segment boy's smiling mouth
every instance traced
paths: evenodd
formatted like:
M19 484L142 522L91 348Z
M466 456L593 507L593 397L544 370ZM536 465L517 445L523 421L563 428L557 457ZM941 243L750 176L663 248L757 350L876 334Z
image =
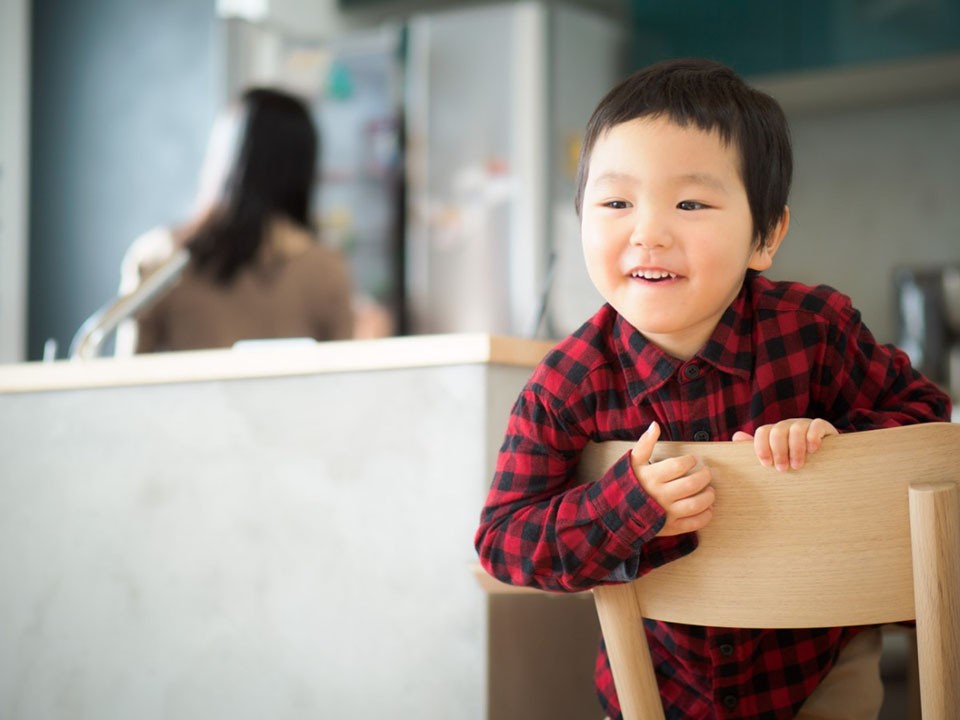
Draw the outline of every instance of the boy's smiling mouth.
M653 282L658 282L677 279L680 275L665 270L655 269L637 269L630 272L630 277L635 279Z

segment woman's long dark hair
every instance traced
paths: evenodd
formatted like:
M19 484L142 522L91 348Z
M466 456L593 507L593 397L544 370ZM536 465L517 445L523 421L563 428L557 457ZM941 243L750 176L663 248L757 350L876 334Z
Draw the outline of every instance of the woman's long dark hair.
M243 93L239 101L236 144L231 153L231 160L222 173L215 201L199 224L185 239L195 263L202 272L210 272L219 283L227 285L242 268L256 256L271 220L283 216L307 228L311 227L311 196L318 156L318 135L306 105L294 96L273 89L253 88Z

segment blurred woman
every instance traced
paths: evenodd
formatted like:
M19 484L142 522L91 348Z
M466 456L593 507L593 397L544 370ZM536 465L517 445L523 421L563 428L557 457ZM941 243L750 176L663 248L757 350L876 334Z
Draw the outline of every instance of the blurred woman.
M350 338L353 334L350 273L346 263L337 252L319 243L311 229L311 205L320 141L306 105L295 97L274 89L256 88L248 90L215 122L201 176L195 217L180 228L156 228L134 241L121 266L121 295L133 292L145 278L186 247L191 260L173 286L132 320L117 329L115 354L230 347L238 340L303 337L325 340Z

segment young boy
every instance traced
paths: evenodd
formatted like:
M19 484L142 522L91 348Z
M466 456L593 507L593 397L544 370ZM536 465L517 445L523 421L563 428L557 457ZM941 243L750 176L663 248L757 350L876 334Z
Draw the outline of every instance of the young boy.
M655 441L753 440L759 461L782 471L800 467L827 434L950 419L949 398L912 368L903 352L877 343L845 296L830 288L769 281L758 273L768 269L788 230L792 156L786 119L775 100L746 86L729 68L709 60L660 62L629 77L603 98L588 124L580 160L576 202L587 269L606 304L576 332L559 343L535 371L514 406L475 542L486 571L508 583L569 592L629 580L696 549L696 531L711 522L714 497L709 468L697 468L694 456L648 464ZM883 697L878 672L879 636L877 629L839 628L787 631L721 629L648 622L647 631L667 718L861 718L876 717ZM574 486L573 477L580 452L588 441L638 439L631 452L590 486ZM621 715L603 646L596 671L596 688L608 716Z

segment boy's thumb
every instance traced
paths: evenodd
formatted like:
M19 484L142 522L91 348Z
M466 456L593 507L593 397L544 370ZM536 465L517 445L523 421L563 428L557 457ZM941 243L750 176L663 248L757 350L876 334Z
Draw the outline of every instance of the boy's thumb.
M647 463L650 459L657 441L660 435L660 429L658 424L654 420L640 437L633 448L632 453L637 460L642 463Z

